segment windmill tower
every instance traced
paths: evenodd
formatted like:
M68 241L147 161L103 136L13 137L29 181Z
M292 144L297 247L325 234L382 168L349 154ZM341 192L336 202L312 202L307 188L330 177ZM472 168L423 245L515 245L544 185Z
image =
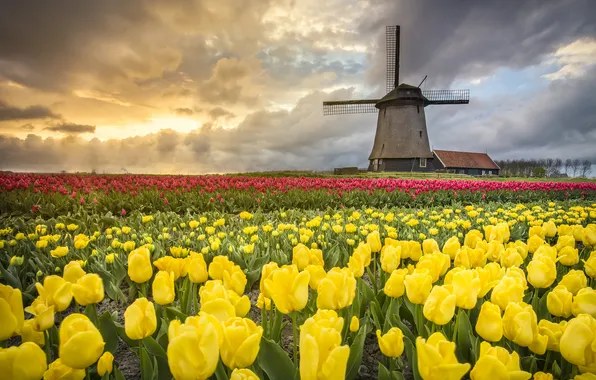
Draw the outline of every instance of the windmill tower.
M432 163L433 155L430 149L424 109L427 105L469 104L469 90L420 90L423 80L418 87L403 83L399 85L400 47L400 26L386 26L387 77L386 88L387 94L380 99L329 101L323 102L324 115L331 115L378 112L377 128L372 151L369 157L369 171L427 171L434 170Z

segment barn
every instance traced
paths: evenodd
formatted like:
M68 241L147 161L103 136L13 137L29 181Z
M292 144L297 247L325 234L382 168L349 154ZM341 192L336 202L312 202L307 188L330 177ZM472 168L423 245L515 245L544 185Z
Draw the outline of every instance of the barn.
M443 169L453 171L458 174L479 175L499 175L500 167L491 159L487 153L464 152L441 150L433 150L434 162L433 162L435 170Z

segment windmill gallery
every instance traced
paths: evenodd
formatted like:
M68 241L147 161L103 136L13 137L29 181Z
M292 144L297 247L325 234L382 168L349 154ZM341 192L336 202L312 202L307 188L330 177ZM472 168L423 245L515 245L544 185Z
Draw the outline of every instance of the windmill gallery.
M380 99L326 101L323 105L324 115L334 115L377 112L378 116L376 132L372 150L369 157L368 171L398 171L402 172L419 171L451 170L457 173L476 175L497 175L500 169L486 153L463 152L439 150L431 151L428 137L425 114L425 107L432 105L463 105L469 103L469 90L421 90L420 85L416 86L403 83L399 84L400 50L400 26L386 26L387 79L386 86L387 94Z

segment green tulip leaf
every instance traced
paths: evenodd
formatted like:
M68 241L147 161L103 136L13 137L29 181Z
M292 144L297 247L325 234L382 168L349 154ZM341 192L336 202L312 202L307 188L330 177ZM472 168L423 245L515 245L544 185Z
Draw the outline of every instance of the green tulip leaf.
M404 337L404 344L407 358L412 368L413 376L415 380L423 380L419 373L418 366L417 353L415 345L408 337Z
M187 315L177 308L172 306L169 306L165 308L169 319L171 320L174 319L178 319L182 321L186 321Z
M141 379L144 380L152 380L153 374L153 367L152 362L150 358L146 349L142 347L141 346L140 353L140 359L141 375Z
M362 361L363 351L364 344L368 327L365 322L360 328L359 331L350 347L350 352L347 364L346 375L346 380L351 380L355 379L357 375Z
M143 339L143 343L148 352L153 355L164 358L167 358L166 352L162 346L153 338L153 337L149 336Z
M109 312L106 311L99 319L99 324L98 326L101 333L104 341L106 344L104 349L114 354L116 351L119 341L117 328L114 323Z
M456 349L460 356L461 361L468 362L473 364L475 362L475 358L472 354L472 339L474 339L474 335L472 327L467 314L464 310L460 309L457 315L456 322L457 335L456 340Z
M228 380L228 376L224 365L221 359L220 359L217 365L215 373L215 376L217 380Z
M283 380L293 378L296 371L292 361L282 347L275 342L262 337L259 352L257 359L260 366L271 380Z
M113 372L115 380L126 380L122 373L118 368L118 367L114 365L113 370Z

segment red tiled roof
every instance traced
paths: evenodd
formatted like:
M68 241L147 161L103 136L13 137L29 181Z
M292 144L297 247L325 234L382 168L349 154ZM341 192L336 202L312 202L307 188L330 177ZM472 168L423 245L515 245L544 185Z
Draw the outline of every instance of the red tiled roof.
M485 153L463 152L440 150L433 150L434 153L446 168L462 168L485 169L500 169L490 157Z

